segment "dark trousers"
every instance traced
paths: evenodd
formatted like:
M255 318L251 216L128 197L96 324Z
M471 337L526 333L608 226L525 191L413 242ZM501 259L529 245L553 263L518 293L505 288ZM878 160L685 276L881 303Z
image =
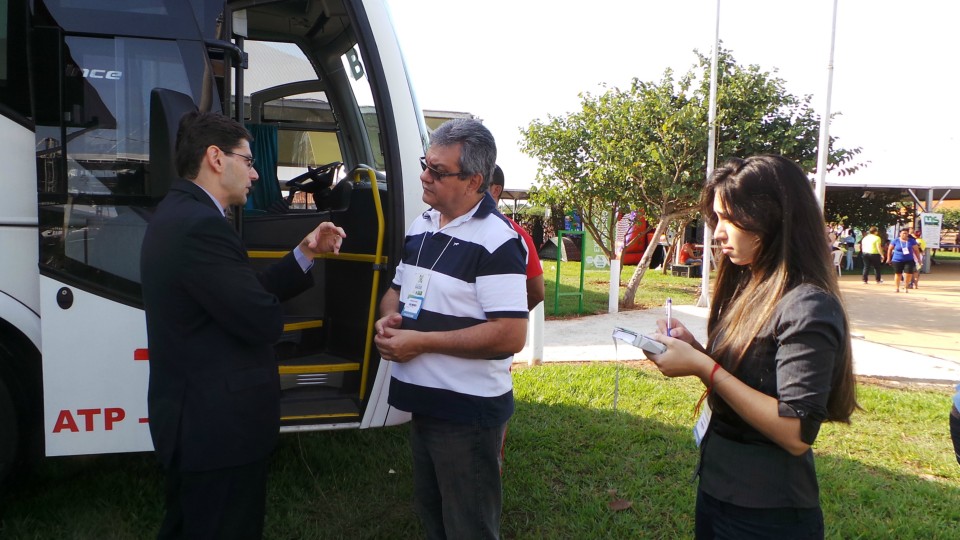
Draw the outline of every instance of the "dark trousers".
M867 254L862 254L863 264L863 270L862 277L864 282L867 282L870 268L873 267L875 272L875 278L878 283L881 281L881 258L880 254Z
M257 540L262 539L264 520L268 463L267 458L249 464L230 468L196 472L183 472L174 466L166 471L166 513L158 536L159 540L176 539L212 539L235 540L244 539Z
M950 431L956 458L960 465L960 413L955 406L953 406L950 415Z
M431 540L447 539L456 540L485 539L499 539L502 493L500 471L500 453L505 425L490 427L462 424L415 414L412 418L410 436L413 464L415 503L427 537Z
M698 490L695 520L695 539L700 540L764 540L768 539L789 540L819 540L824 538L824 523L821 508L748 508L726 503Z

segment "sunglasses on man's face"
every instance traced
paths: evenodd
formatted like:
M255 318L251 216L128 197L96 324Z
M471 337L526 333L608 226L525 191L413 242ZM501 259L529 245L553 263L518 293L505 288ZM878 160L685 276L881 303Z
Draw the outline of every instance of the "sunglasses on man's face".
M421 157L419 160L423 171L428 171L433 181L440 181L444 178L454 176L461 177L465 174L462 171L458 172L444 173L437 170L427 164L425 157Z

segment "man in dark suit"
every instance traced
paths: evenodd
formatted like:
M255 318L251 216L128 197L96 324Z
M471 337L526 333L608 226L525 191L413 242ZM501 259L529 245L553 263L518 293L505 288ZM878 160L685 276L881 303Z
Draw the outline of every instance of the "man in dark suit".
M279 378L273 346L283 332L281 302L313 285L309 271L314 257L323 252L337 253L345 232L331 223L323 223L303 239L297 247L274 266L259 274L250 266L244 246L232 225L224 218L225 207L244 204L256 175L250 147L250 133L240 124L219 114L194 112L182 117L177 135L176 164L180 176L156 210L145 235L141 256L141 273L150 355L148 402L151 435L158 456L166 471L166 513L159 538L261 538L263 526L268 459L279 433Z

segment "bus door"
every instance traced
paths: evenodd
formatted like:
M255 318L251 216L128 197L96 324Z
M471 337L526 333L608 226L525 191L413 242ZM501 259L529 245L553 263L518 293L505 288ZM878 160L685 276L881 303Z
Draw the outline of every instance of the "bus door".
M241 232L254 264L266 266L282 256L320 222L331 221L344 228L347 234L339 256L317 258L312 269L317 286L284 304L286 328L277 348L282 391L281 412L284 429L309 429L360 426L380 364L372 340L378 302L390 281L381 276L387 268L387 221L391 211L380 139L378 118L355 43L339 54L330 50L304 52L295 46L246 40L243 46L252 64L284 65L289 78L312 75L308 80L277 81L276 70L271 81L282 83L262 89L255 72L245 71L243 87L252 93L244 99L247 125L255 139L252 146L260 179L243 213Z

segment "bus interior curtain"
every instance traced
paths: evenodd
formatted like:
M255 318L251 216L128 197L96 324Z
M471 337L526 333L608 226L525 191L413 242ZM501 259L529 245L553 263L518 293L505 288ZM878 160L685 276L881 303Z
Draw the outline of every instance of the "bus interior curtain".
M245 207L246 210L257 210L264 211L274 203L283 200L277 176L278 150L278 126L267 124L247 124L246 126L254 139L251 145L252 153L256 160L255 167L260 179L254 183Z

